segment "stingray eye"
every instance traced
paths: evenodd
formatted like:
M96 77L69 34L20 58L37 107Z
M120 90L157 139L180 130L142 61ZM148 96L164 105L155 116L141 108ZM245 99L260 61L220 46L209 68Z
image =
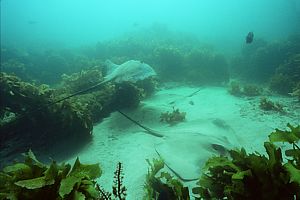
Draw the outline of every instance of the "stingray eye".
M227 151L227 150L224 146L217 144L211 144L212 148L218 152L219 153L221 154L219 155L226 155Z

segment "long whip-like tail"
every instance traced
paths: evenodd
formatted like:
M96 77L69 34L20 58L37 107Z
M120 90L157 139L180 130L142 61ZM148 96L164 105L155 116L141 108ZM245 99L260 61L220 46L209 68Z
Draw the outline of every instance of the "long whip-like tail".
M132 122L143 129L148 133L154 136L159 137L163 137L165 136L161 134L156 131L149 128L143 125L137 121L133 119L121 111L119 110L117 110L119 113Z

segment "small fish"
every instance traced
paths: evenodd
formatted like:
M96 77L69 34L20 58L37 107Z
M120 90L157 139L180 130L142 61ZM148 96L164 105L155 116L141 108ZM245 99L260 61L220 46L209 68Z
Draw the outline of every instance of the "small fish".
M253 42L254 35L253 32L249 32L246 37L246 43L249 44Z

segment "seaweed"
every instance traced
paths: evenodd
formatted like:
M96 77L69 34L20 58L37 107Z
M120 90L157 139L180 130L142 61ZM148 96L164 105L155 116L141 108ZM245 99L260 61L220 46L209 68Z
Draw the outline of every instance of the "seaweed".
M231 81L229 88L228 87L228 91L231 95L238 96L242 96L243 94L241 86L239 82L235 81L233 81L232 83Z
M283 113L285 112L283 108L283 105L277 102L278 103L274 103L274 102L270 100L265 97L264 97L260 99L260 103L259 106L262 110L269 111L274 111L278 112Z
M294 127L288 123L289 131L283 131L276 129L277 130L269 135L270 142L265 142L264 145L268 157L265 156L258 153L247 154L245 149L230 151L230 158L222 156L209 158L203 170L204 172L198 182L198 187L193 188L193 193L197 195L196 199L253 199L298 199L300 195L300 164L299 160L300 156L300 150L296 143L299 141L300 135L300 125ZM284 162L281 148L276 147L272 142L288 142L293 144L293 148L285 150L285 154L290 158L287 162Z
M148 169L148 173L146 176L146 181L144 187L144 189L146 193L143 199L148 200L177 200L175 199L182 200L190 200L188 188L183 186L183 185L179 180L172 177L169 173L161 171L164 167L164 161L161 159L153 159L152 164L148 159L146 160L150 167L150 169ZM160 171L160 175L158 175L158 174Z
M298 84L300 84L300 53L295 53L297 54L291 54L286 60L283 64L282 64L276 69L276 73L272 76L270 83L270 88L274 91L278 93L283 95L287 95L292 92L296 89Z
M186 63L184 67L186 75L184 76L187 80L197 84L221 84L225 83L229 81L229 73L228 64L224 56L221 54L216 53L210 49L206 48L200 48L198 47L184 53L185 58L184 63ZM178 74L178 76L183 76L182 74Z
M12 165L6 166L0 174L0 199L57 199L97 199L99 194L95 187L95 179L101 176L101 170L98 164L85 165L80 163L79 159L77 158L73 166L63 163L59 165L53 160L50 165L44 164L37 160L31 149L23 156L25 157L24 162L16 163Z
M242 48L241 55L235 57L232 61L231 71L235 78L239 78L248 81L252 81L264 83L268 82L271 77L275 72L277 67L285 61L287 57L286 54L286 41L275 42L269 43L264 40L257 38L254 43L250 45L246 45Z
M253 85L244 85L243 90L243 94L246 96L257 96L261 95L262 91L261 93L261 88L257 87L259 86Z
M184 112L180 112L179 109L175 109L173 106L173 111L170 113L169 111L162 113L161 112L160 120L161 122L165 122L171 125L174 125L185 120L186 113Z
M123 168L121 163L119 162L117 165L117 166L114 177L114 184L112 188L113 188L113 194L117 199L121 200L125 200L126 194L126 188L123 184L124 175L123 174Z
M126 188L123 184L124 175L123 174L123 167L121 162L118 162L116 169L114 173L114 182L113 180L114 185L112 187L112 192L108 192L106 191L97 184L96 183L96 188L99 192L99 194L100 194L98 199L103 200L112 200L112 196L114 196L114 199L119 200L125 200L127 195L126 193L127 189Z
M1 140L6 141L3 145L9 144L9 141L16 137L22 137L22 142L24 142L25 148L20 150L19 152L29 148L33 148L39 150L67 140L69 144L76 148L91 139L93 123L97 122L108 115L112 112L122 108L138 106L141 99L153 92L155 85L155 80L150 79L142 80L137 83L124 82L119 84L107 83L100 90L96 90L64 100L64 98L73 94L78 90L92 85L102 80L102 72L97 67L89 70L85 70L80 73L76 73L69 76L65 75L65 78L59 88L54 89L47 85L43 84L39 86L28 83L23 81L17 77L3 73L0 74L1 94L1 106L1 118L0 122L1 126L1 132L6 133L1 135Z
M161 47L157 47L154 51L153 56L156 61L158 66L159 66L157 70L158 74L165 80L181 81L183 80L185 71L183 63L184 63L184 56L180 50L180 49L175 46L170 45L166 45ZM174 73L170 73L171 70Z
M289 93L290 95L297 98L300 103L300 81L295 88L294 88L292 93Z
M247 84L243 85L241 84L237 81L232 81L229 86L228 91L231 95L237 96L240 97L245 96L249 97L258 96L262 94L262 89L256 85L251 84Z
M103 79L102 72L100 67L93 67L93 68L86 70L81 70L80 72L74 73L70 75L64 74L60 77L62 77L62 82L63 88L67 90L67 92L72 93L74 93L80 91L84 89L92 86L102 81L103 81Z

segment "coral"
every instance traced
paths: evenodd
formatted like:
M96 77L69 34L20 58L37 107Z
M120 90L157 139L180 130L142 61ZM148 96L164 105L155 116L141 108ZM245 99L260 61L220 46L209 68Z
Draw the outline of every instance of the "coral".
M231 150L230 153L231 158L221 156L217 157L213 157L208 160L204 168L204 172L198 183L199 187L192 188L195 195L200 195L195 199L280 199L294 199L300 196L300 180L299 176L300 172L300 148L296 145L300 138L300 126L294 127L288 124L290 131L283 131L276 129L277 130L269 135L270 142L265 142L264 144L268 157L265 156L258 153L247 154L245 149L237 150ZM285 155L289 157L288 162L283 162L282 150L276 147L272 142L287 142L292 143L293 147L285 151Z
M162 113L161 112L160 120L161 122L165 122L171 125L173 125L177 123L181 122L185 120L186 113L184 112L180 112L179 109L175 109L173 106L173 112L170 113L169 111Z
M64 163L60 165L53 160L50 165L46 165L38 161L32 151L30 151L25 155L25 161L6 166L0 174L0 199L56 199L60 200L75 199L97 199L99 195L98 191L95 188L95 179L101 176L101 170L98 164L87 165L81 164L78 158L76 160L73 166Z
M264 98L261 98L259 106L262 110L269 111L274 111L283 113L284 111L283 106L279 103L275 103L270 100L269 101L266 97L262 97Z

